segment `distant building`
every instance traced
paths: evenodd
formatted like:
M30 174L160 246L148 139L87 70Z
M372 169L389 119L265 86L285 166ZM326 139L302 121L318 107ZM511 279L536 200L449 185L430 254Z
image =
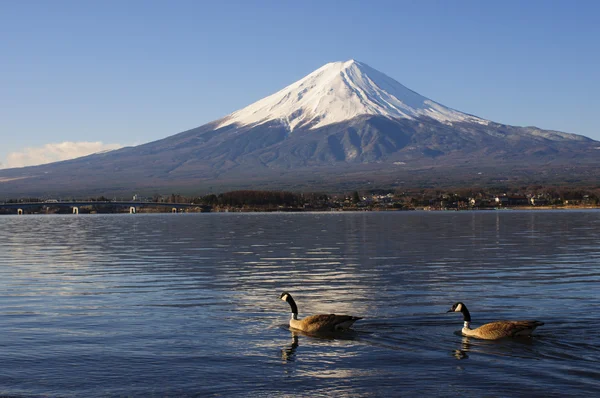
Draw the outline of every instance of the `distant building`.
M138 194L134 194L133 197L132 201L143 202L148 202L149 200L149 199Z
M544 206L549 204L548 199L543 197L531 197L530 200L531 205L536 206Z
M506 196L500 196L495 198L495 201L498 205L503 206L525 206L530 204L530 200L527 197L523 196L508 196L504 195Z

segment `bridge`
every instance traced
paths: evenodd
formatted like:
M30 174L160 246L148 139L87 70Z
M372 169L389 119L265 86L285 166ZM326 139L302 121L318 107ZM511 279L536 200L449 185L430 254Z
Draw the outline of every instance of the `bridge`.
M26 210L31 210L37 208L64 207L72 208L72 214L79 214L79 208L87 206L112 206L129 208L129 213L135 214L138 208L147 207L155 207L170 208L172 213L179 213L191 208L197 209L202 212L209 211L210 207L205 205L195 204L170 203L158 202L121 201L47 201L45 202L33 202L11 203L0 203L0 212L3 210L14 210L15 213L20 215L24 214Z

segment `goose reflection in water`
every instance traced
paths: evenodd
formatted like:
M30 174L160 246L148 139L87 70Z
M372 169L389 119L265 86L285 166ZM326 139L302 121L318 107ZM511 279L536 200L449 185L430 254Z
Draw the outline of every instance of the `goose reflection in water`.
M521 337L499 340L484 340L469 338L471 337L461 336L461 345L459 349L452 350L452 356L459 360L468 359L470 354L482 354L524 358L526 357L537 356L536 352L534 339L527 337Z
M320 340L358 340L358 333L352 330L348 330L333 332L309 333L291 328L289 328L291 333L292 341L289 345L284 346L281 350L281 356L282 360L291 362L295 361L297 349L299 345L299 336L301 335L305 337Z
M285 347L281 349L281 356L282 360L291 362L295 361L296 352L298 345L298 334L294 332L292 332L292 342L289 346L285 346Z
M470 357L467 353L471 348L471 344L468 337L463 336L462 339L461 345L461 349L457 349L453 351L452 355L458 360L467 359Z

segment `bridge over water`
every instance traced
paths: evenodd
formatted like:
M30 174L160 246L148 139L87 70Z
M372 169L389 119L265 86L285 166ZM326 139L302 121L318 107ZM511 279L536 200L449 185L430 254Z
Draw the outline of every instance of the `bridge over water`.
M210 207L206 205L174 203L150 202L128 201L49 201L45 202L4 203L0 203L0 210L14 210L14 214L25 214L27 210L32 210L37 208L62 207L72 208L72 214L79 214L79 208L87 206L97 207L98 206L107 206L124 207L129 209L129 213L136 213L137 209L145 207L162 208L170 209L172 213L184 212L189 209L198 209L198 211L209 211Z

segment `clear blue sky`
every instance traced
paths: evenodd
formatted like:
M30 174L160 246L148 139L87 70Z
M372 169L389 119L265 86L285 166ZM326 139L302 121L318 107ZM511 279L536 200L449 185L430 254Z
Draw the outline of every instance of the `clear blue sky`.
M106 144L132 145L159 139L217 119L280 89L326 63L354 58L374 67L421 94L447 106L491 120L512 125L529 125L576 133L600 140L600 1L420 1L279 1L61 1L0 1L0 161L6 165L9 154L54 143L100 141Z

